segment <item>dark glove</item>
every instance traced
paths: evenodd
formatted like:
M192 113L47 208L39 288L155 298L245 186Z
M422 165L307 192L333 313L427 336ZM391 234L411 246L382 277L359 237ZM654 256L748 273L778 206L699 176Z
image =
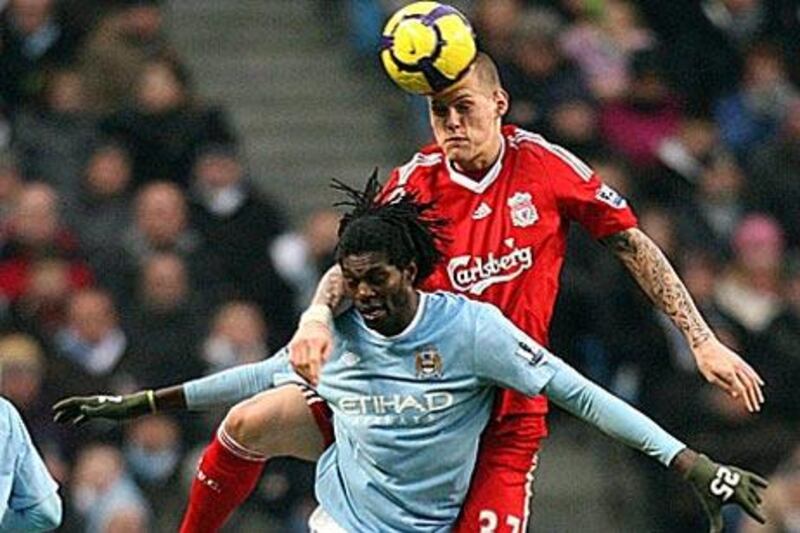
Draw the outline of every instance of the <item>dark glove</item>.
M91 419L100 418L114 420L125 420L156 412L154 393L151 389L124 396L115 396L101 395L81 397L71 397L60 401L53 406L54 421L65 424L79 425Z
M710 533L719 533L723 532L723 520L721 512L723 505L731 503L738 505L753 518L763 525L766 521L760 507L762 500L760 492L768 486L768 482L759 476L736 467L717 464L704 455L699 455L693 466L689 470L685 477L692 485L698 495L710 521Z

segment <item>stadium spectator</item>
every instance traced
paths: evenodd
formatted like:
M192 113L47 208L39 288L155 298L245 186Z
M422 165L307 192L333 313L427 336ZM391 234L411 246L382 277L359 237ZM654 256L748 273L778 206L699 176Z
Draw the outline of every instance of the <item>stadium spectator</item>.
M660 143L666 138L674 134L678 129L682 115L681 107L676 96L671 90L663 74L658 52L654 50L638 52L632 59L632 76L628 90L622 99L604 104L601 109L600 124L600 132L611 147L628 158L633 165L641 169L652 168L657 161L656 154Z
M744 189L746 179L742 170L731 154L717 153L708 158L699 175L692 197L685 199L673 194L681 243L692 248L703 248L716 253L730 255L729 243L735 229L750 207Z
M55 0L10 0L4 8L0 4L0 42L3 46L0 50L0 101L4 102L12 113L21 106L32 102L42 86L44 68L65 63L73 56L78 37L71 34L59 21L55 10L56 4Z
M131 208L131 164L129 154L124 147L114 142L104 141L95 146L89 154L87 163L81 172L82 181L76 202L66 210L65 215L70 225L77 233L83 249L92 263L104 250L116 246L129 227L132 219Z
M775 216L786 232L789 242L796 247L800 244L800 216L797 211L800 204L800 97L792 100L788 107L779 132L776 137L768 141L749 158L749 166L752 178L748 183L748 197L752 199L756 207Z
M153 182L139 190L134 201L134 223L120 239L116 246L103 250L96 255L95 266L100 278L100 283L109 288L119 302L132 302L135 291L136 274L143 263L153 254L166 252L178 254L186 264L192 284L191 289L204 299L213 300L221 295L225 283L223 266L219 258L209 249L203 236L189 225L186 198L178 185L167 182Z
M175 486L178 481L180 462L183 450L180 427L173 418L162 415L156 415L138 420L126 428L122 449L127 467L134 481L138 484L148 501L159 503L152 507L153 515L153 531L177 531L180 519L180 511L183 507L185 498L181 491L176 491Z
M800 96L788 78L785 62L778 49L768 43L758 43L748 50L744 59L744 67L737 89L719 99L714 108L714 115L720 129L722 141L739 157L744 158L751 152L776 134L792 100Z
M114 0L88 36L78 54L77 61L86 80L87 89L95 112L106 113L120 111L134 96L136 83L149 60L163 58L178 59L178 54L170 42L164 28L163 2L159 0Z
M525 3L521 0L477 0L472 11L472 17L480 42L480 48L488 53L502 65L510 61L516 44L512 35L512 31L523 12Z
M135 85L135 94L132 106L111 116L103 122L102 127L106 134L124 141L131 151L133 162L135 186L154 180L168 180L187 188L196 152L201 146L211 143L233 143L235 139L224 112L219 108L202 106L197 102L190 85L188 73L185 67L175 61L161 58L150 60L145 64Z
M210 372L216 372L233 366L260 361L268 355L267 346L268 330L259 308L251 303L244 301L231 301L219 307L212 319L211 330L203 343L202 356Z
M191 290L191 280L189 270L181 257L173 253L154 253L143 261L140 272L138 292L127 321L134 355L127 359L124 370L132 376L137 387L151 383L165 384L174 381L178 375L186 379L200 375L206 370L199 351L205 324L205 311L196 301L196 293Z
M95 443L86 445L78 455L70 488L72 504L83 522L81 529L87 533L111 533L122 530L128 533L145 533L149 530L150 508L141 491L131 479L120 451L111 445ZM123 523L126 528L118 529Z
M515 103L510 110L509 120L536 131L549 131L548 119L550 111L559 103L565 100L579 100L588 101L591 97L580 72L569 60L562 56L557 44L557 36L562 27L562 22L555 12L539 8L528 8L514 24L512 36L516 44L511 62L502 74L506 86Z
M676 132L672 135L665 137L658 145L656 152L657 164L653 171L640 176L639 186L645 197L651 201L670 205L684 201L691 193L692 188L697 184L708 161L723 150L719 137L719 133L713 120L703 116L693 116L689 115L682 118Z
M754 358L765 370L766 378L771 384L771 396L769 410L785 419L788 427L793 427L793 421L800 419L800 395L797 394L796 385L800 379L800 357L797 352L797 348L800 344L800 260L795 256L784 262L786 271L781 287L781 293L785 304L777 316L763 333L752 340ZM796 434L792 441L797 442L800 438Z
M129 342L119 323L118 311L109 293L99 289L83 289L74 293L69 300L66 323L53 338L57 356L69 362L69 368L63 365L58 374L60 378L79 383L84 387L87 381L108 381L125 358L129 346Z
M0 254L0 294L12 307L12 312L18 326L47 335L54 333L63 322L64 305L68 296L73 290L89 285L93 282L93 276L88 264L84 261L76 240L72 234L61 222L58 204L58 196L51 186L40 183L31 183L24 186L19 194L5 234L6 242Z
M635 53L651 48L655 45L655 36L641 21L635 5L627 0L611 0L602 3L599 13L581 18L560 34L559 42L563 53L579 67L594 97L600 100L618 99L627 93L630 75L630 62Z
M254 300L260 306L272 332L271 345L275 350L285 344L291 335L297 316L292 306L286 304L296 299L291 286L279 274L273 262L270 251L277 237L286 231L287 225L284 215L272 199L257 191L247 177L234 147L229 145L206 145L200 151L193 169L191 216L192 224L204 238L209 250L220 259L226 280L238 295Z
M317 283L322 276L334 263L335 248L338 241L337 229L341 215L337 211L329 209L320 209L311 213L304 223L301 231L286 233L277 239L271 250L271 256L280 274L293 285L297 294L298 308L306 306L313 296Z
M82 79L76 70L60 69L49 72L45 77L42 95L38 104L20 112L15 121L13 148L19 157L23 173L29 179L39 180L49 184L58 192L63 207L72 207L78 195L82 169L86 161L86 148L94 142L97 136L97 124L87 113L87 102Z
M719 307L751 335L765 330L781 310L781 269L784 259L785 242L782 229L773 218L762 214L754 213L744 218L736 228L732 237L733 259L718 283L716 295Z

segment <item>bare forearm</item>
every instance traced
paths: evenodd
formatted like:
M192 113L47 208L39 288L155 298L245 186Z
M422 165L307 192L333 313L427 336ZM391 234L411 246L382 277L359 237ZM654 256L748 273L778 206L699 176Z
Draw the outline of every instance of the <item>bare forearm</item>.
M317 305L323 305L327 307L336 315L337 315L348 307L348 303L344 297L344 282L340 267L336 264L326 272L321 279L311 303L310 307Z
M663 253L653 241L639 229L634 228L613 235L603 240L604 244L614 252L657 308L664 312L682 332L693 349L710 339L713 335L708 325L702 317L685 286Z

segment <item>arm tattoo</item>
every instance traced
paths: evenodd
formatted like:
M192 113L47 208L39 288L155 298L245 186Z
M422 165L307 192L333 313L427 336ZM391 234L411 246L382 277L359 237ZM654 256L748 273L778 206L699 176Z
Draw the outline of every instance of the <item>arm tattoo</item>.
M602 240L603 244L612 250L622 262L656 307L668 315L673 322L685 336L693 349L697 347L710 338L712 334L710 328L700 314L688 291L663 253L651 239L637 228L633 228L615 234Z

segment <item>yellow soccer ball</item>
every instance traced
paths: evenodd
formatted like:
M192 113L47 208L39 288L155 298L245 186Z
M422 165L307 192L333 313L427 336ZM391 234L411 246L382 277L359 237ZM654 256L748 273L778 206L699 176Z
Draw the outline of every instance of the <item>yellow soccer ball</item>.
M476 57L477 49L474 32L467 18L453 7L433 1L420 1L409 4L393 14L385 25L381 39L380 52L382 63L389 76L401 89L416 94L429 94L440 91L459 80L467 71Z

